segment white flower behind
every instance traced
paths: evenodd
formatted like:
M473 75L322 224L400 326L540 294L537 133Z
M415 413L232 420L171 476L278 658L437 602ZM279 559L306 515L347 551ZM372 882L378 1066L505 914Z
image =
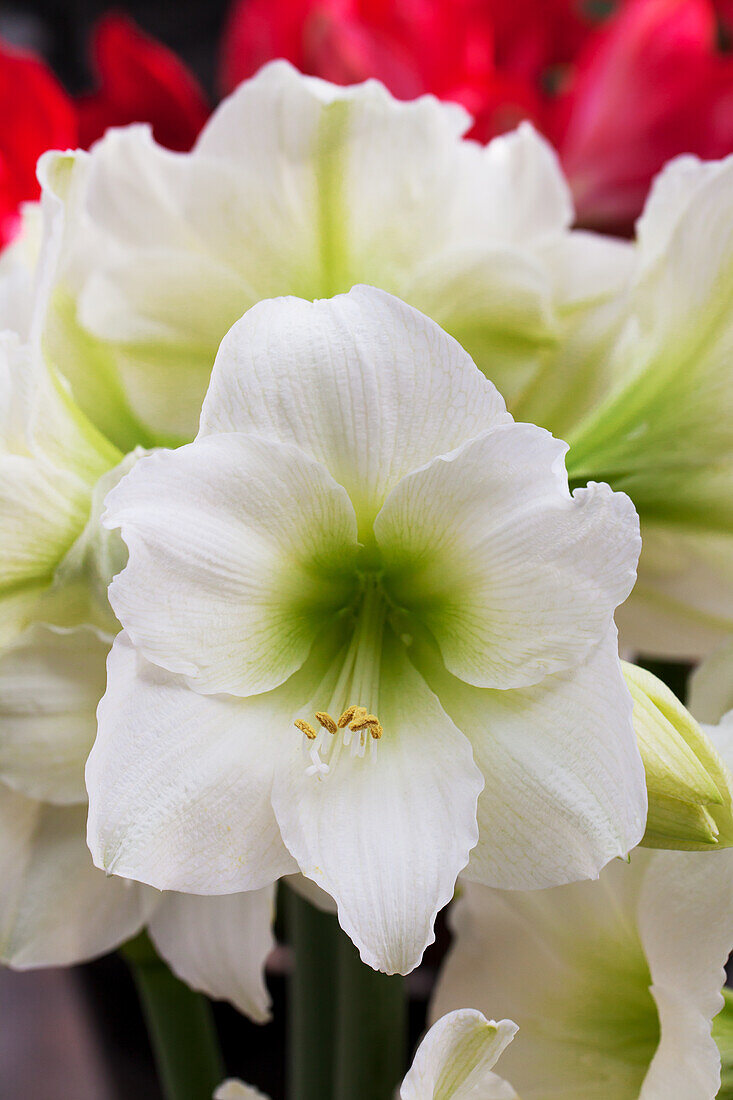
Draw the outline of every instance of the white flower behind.
M694 660L721 644L733 629L733 376L733 313L730 306L733 280L733 158L707 163L686 155L669 163L655 181L637 229L637 271L630 291L627 322L610 359L609 370L614 382L605 398L568 431L570 479L602 478L631 496L640 515L644 545L635 593L618 617L623 641L638 651Z
M518 1040L503 1057L502 1069L525 1100L714 1100L720 1084L720 1055L711 1034L711 1022L723 1006L724 965L733 946L733 857L730 852L711 853L651 852L636 850L627 864L618 860L602 871L599 881L578 883L543 892L506 892L468 883L453 912L455 943L443 969L432 1010L436 1017L460 1004L491 1005L513 1017L520 1029Z
M119 528L131 555L109 594L124 629L110 657L108 691L99 711L99 737L89 760L90 844L100 867L166 889L213 893L258 888L298 868L337 901L340 921L369 964L404 973L417 964L472 849L469 873L483 881L531 888L589 876L641 839L646 811L644 777L616 650L613 611L631 588L639 545L636 515L628 499L599 484L570 496L563 464L565 446L540 429L512 422L498 394L457 344L426 318L380 290L358 288L331 301L278 300L257 305L233 328L220 349L195 443L143 459L108 497L107 524Z
M523 388L568 327L575 330L588 307L611 297L624 277L617 260L623 246L569 230L573 217L569 192L552 149L527 125L485 147L463 138L472 121L462 108L426 96L411 102L396 101L376 80L345 88L302 75L280 60L265 67L221 103L188 154L177 154L158 146L144 126L111 131L87 154L53 154L43 162L44 200L48 215L44 266L51 273L50 297L41 301L39 321L48 354L72 382L78 402L122 447L186 441L193 436L216 350L229 327L255 302L287 293L310 299L331 296L364 282L388 290L427 313L457 337L508 398ZM590 387L583 353L562 360L570 389L577 372Z

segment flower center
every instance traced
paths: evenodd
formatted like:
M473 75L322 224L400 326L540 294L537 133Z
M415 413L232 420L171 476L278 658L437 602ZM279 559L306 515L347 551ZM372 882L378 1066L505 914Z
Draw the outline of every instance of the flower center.
M327 707L315 711L315 724L300 716L293 723L303 735L302 747L310 762L306 768L306 774L322 777L329 773L345 748L349 748L353 757L364 757L369 744L371 758L376 754L377 744L383 733L383 728L377 716L382 649L382 639L387 605L376 578L369 576L365 582L362 598L353 633L345 655L339 658L340 668L330 670L317 693L322 698L328 692ZM341 715L336 721L331 714ZM349 702L356 697L358 703Z

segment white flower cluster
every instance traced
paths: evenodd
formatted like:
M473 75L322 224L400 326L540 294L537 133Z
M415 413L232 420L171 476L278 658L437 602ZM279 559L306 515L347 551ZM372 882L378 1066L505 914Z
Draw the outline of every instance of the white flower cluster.
M619 660L618 622L624 652L699 662L691 707L713 724L733 702L733 162L673 161L657 180L632 243L574 230L570 195L551 150L527 124L484 147L463 139L469 116L430 97L398 103L376 82L340 89L273 62L224 101L187 155L161 149L142 126L110 131L90 152L46 154L40 165L42 226L30 208L24 237L0 261L0 696L0 957L17 968L70 963L108 951L146 926L160 954L184 980L261 1021L270 1011L264 978L277 880L297 873L326 893L366 965L402 975L419 965L439 911L454 897L455 943L435 996L439 1015L401 1088L402 1100L521 1096L525 1100L713 1100L720 1086L720 1053L711 1032L733 937L733 725L705 731L657 679ZM225 1083L220 1098L258 1095L238 1082Z

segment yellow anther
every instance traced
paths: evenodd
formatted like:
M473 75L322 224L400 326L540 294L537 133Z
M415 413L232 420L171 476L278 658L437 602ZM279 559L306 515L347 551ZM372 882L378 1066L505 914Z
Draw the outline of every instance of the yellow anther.
M379 722L371 725L371 735L373 739L377 740L381 738L383 733L383 729L380 723Z
M302 719L296 719L294 722L295 727L299 729L308 739L312 740L316 739L317 735L315 729L306 721Z
M337 725L333 718L326 712L316 712L315 717L322 727L332 734L336 734L338 729Z
M338 720L337 725L339 729L343 729L349 724L359 708L355 705L351 705L343 712Z
M362 715L357 715L350 724L350 728L355 731L362 730L370 727L379 726L379 721L376 715L365 713Z

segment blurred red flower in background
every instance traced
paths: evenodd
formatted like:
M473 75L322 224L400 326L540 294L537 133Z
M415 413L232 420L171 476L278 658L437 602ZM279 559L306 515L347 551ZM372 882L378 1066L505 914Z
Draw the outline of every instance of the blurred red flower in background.
M627 231L640 211L651 180L667 160L684 151L715 159L733 150L733 0L235 0L222 38L221 87L226 93L270 59L284 56L303 71L344 85L377 76L401 99L429 92L463 104L476 119L471 136L483 142L528 118L554 143L572 187L580 223L614 231ZM0 45L0 96L5 107L0 134L0 244L11 238L18 224L18 203L36 197L35 161L46 148L90 145L108 126L149 121L157 140L175 150L189 149L208 114L207 100L193 76L178 58L120 14L109 14L96 25L91 47L98 88L74 101L39 59Z
M208 104L194 77L174 53L143 33L125 16L113 14L101 19L92 37L92 55L98 82L98 89L75 100L63 88L45 64L35 56L0 43L0 102L4 105L0 127L0 246L12 239L19 225L19 204L38 197L39 189L35 174L37 158L49 148L87 147L104 133L108 126L149 121L157 140L175 150L189 149L208 114Z
M509 0L236 0L222 43L221 83L226 92L272 57L286 57L304 72L344 84L376 76L402 99L426 92L463 103L477 119L470 136L483 140L512 127L522 118L530 118L555 144L573 188L580 222L601 227L626 230L639 213L651 179L669 158L684 151L715 158L733 151L733 58L722 49L733 41L733 0Z
M48 148L59 147L63 148L76 144L76 118L73 104L44 64L33 56L11 50L0 44L0 101L3 105L3 116L0 128L0 246L14 236L19 224L19 206L23 201L37 197L38 191L35 170L37 157Z
M98 80L98 89L77 99L80 144L85 148L99 138L109 126L119 126L134 122L150 122L156 141L174 150L188 151L209 114L209 106L202 90L194 77L174 53L144 33L128 18L113 13L97 22L92 38L92 56Z

